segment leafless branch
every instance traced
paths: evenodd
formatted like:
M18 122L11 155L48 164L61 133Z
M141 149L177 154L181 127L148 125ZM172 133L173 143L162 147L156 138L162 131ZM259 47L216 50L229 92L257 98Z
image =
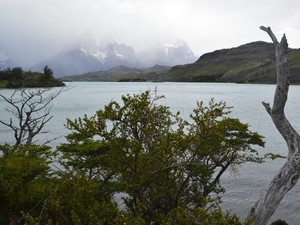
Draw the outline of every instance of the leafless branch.
M9 119L9 122L0 119L0 123L14 131L15 145L24 144L31 144L36 135L46 133L46 131L42 131L46 124L54 117L50 115L53 104L53 100L59 96L62 93L69 89L64 87L57 90L51 89L38 89L40 88L32 89L17 89L10 95L12 96L7 97L2 94L0 96L8 105L5 109L9 113L14 117Z

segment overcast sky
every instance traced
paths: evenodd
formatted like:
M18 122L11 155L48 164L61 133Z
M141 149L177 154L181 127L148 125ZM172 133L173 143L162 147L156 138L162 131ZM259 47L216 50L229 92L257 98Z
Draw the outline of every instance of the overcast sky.
M286 32L290 47L300 48L300 1L292 0L0 0L0 49L14 49L20 52L20 57L26 55L28 59L33 58L44 57L48 54L52 54L67 45L83 33L90 31L99 39L104 38L111 38L119 42L133 46L139 50L155 41L165 41L174 38L180 38L186 41L197 56L217 49L234 47L257 40L270 41L269 37L257 28L261 25L270 26L279 39Z

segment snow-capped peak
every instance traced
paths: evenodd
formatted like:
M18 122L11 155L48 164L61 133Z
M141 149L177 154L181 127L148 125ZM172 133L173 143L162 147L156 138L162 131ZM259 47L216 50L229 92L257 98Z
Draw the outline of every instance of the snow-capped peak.
M101 62L104 63L107 56L107 55L106 53L99 50L95 50L97 51L90 52L90 56L91 55L93 56Z
M122 54L121 54L116 51L114 51L115 55L118 57L123 58L127 58Z
M45 65L50 65L53 69L56 76L71 75L85 73L93 71L106 70L119 66L135 67L138 68L149 67L155 65L161 65L172 66L181 64L192 63L197 59L185 41L180 40L170 41L165 43L154 43L154 45L147 45L147 49L138 53L130 46L123 43L119 43L112 39L101 39L98 43L92 33L87 32L80 37L63 51L55 56L36 65L37 69ZM3 52L0 56L0 60L6 56Z

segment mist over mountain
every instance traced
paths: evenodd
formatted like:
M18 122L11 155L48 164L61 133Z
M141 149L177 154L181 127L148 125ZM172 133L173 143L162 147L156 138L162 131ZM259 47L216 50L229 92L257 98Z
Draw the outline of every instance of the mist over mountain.
M119 67L111 69L107 71L102 71L67 77L62 78L65 81L130 81L179 82L222 82L245 83L276 83L276 66L274 50L274 44L261 41L255 41L231 48L226 48L217 50L203 54L198 60L193 63L169 67L165 66L163 67L159 66L151 67L147 69L143 69ZM288 57L290 80L292 84L300 84L300 49L289 48Z
M138 55L145 67L147 67L155 65L162 65L171 66L191 63L195 62L198 58L192 51L184 40L177 39L170 43L157 43L157 45L153 45L152 47L148 49L138 53Z
M141 68L150 67L154 65L162 65L171 66L189 63L191 63L197 60L197 58L191 50L186 42L182 40L177 40L171 43L166 44L164 43L158 43L142 51L138 52L130 46L122 43L118 43L112 39L97 41L89 32L79 38L71 45L54 56L40 62L29 69L41 71L44 66L47 65L54 70L54 76L59 77L86 73L96 71L104 71L119 66L123 66L137 68Z
M7 69L5 68L16 66L16 64L11 58L6 51L0 50L0 70Z

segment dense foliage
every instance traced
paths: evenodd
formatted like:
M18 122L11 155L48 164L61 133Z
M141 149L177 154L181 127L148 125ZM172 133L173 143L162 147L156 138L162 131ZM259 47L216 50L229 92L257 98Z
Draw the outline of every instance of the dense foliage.
M64 86L64 83L57 79L53 77L53 71L47 66L44 67L44 72L42 73L39 72L25 71L20 67L10 68L8 68L2 71L0 71L0 88L12 88L33 87L57 87Z
M148 91L140 94L122 96L122 104L113 101L90 117L86 116L73 120L68 120L66 125L71 132L67 137L68 142L59 146L55 152L48 147L33 145L1 146L0 171L0 196L2 204L0 219L2 224L73 224L124 224L224 224L233 225L244 224L234 215L224 214L219 207L220 194L224 191L219 182L222 175L228 168L246 162L259 162L263 161L253 147L256 145L263 146L262 137L255 132L249 131L248 126L237 119L229 118L230 108L223 102L217 103L212 99L207 106L202 102L198 102L188 121L182 119L179 113L173 114L167 106L158 104L162 97Z

